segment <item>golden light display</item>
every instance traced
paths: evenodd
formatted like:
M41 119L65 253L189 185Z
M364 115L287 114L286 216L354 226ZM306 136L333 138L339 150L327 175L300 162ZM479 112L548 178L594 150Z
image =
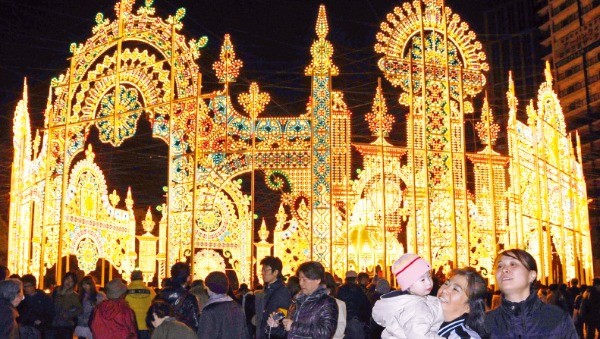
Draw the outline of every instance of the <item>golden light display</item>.
M381 84L375 89L372 111L365 116L375 141L368 143L351 143L351 114L340 91L334 89L332 78L341 72L333 62L334 48L326 35L330 32L324 5L319 8L306 76L311 78L311 94L304 111L293 117L258 117L269 108L270 97L253 81L235 104L229 83L236 81L244 62L236 58L230 36L226 34L219 59L212 67L223 89L202 94L201 73L196 61L207 38L187 40L180 32L185 11L181 9L167 19L157 18L151 0L134 13L133 0L123 0L115 5L116 19L112 21L98 14L92 36L83 44L72 44L69 70L51 81L43 132L32 139L26 86L15 112L9 232L9 269L18 274L33 272L39 278L55 266L58 280L69 268L68 254L75 256L82 271L94 271L99 260L107 261L126 277L137 266L143 271L145 281L167 276L167 268L179 260L189 262L197 279L214 270L234 270L241 282L254 282L257 260L270 253L282 258L286 275L305 260L317 260L340 277L349 269L372 272L380 265L387 277L391 263L404 252L416 252L431 260L434 269L469 265L481 270L493 283L492 264L495 254L503 248L520 247L532 252L540 264L540 278L548 283L575 277L589 283L593 272L586 195L579 144L574 150L548 70L536 103L527 105L528 124L517 121L514 85L509 91L508 156L493 150L499 131L486 100L476 129L485 149L472 154L465 150L464 115L476 111L470 101L485 85L486 58L473 31L438 0L416 0L394 9L382 24L374 50L382 56L378 64L386 80L400 89L399 102L408 108L406 142L402 147L387 139L399 115L388 111ZM152 233L155 224L148 210L142 235L136 235L131 190L126 194L125 209L115 208L121 199L115 191L109 196L106 181L86 140L91 127L98 129L101 142L117 147L136 133L138 119L149 119L154 137L168 144L168 186L157 236ZM282 195L273 226L263 220L257 233L253 228L255 217L255 181L257 172L264 174L266 187ZM352 146L359 151L363 166L352 180ZM467 186L467 160L473 164L474 187ZM246 173L250 173L250 193L242 191ZM87 147L84 160L74 160Z

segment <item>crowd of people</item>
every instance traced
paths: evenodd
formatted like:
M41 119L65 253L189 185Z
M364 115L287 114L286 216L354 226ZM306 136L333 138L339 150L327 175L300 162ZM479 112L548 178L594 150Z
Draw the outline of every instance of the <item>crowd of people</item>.
M489 286L481 274L471 267L453 269L447 276L433 272L431 265L417 254L404 254L390 267L396 289L392 288L379 268L371 278L366 272L346 271L344 282L330 273L319 262L311 261L300 264L294 276L284 278L282 260L271 255L260 260L262 284L252 292L245 283L236 287L224 272L211 272L202 280L190 281L190 266L184 262L173 265L162 289L156 291L144 283L141 271L132 272L129 285L119 278L113 279L101 290L92 276L80 278L73 272L66 273L60 284L49 293L37 288L36 277L30 274L21 277L10 275L6 267L0 267L0 338L69 338L170 338L181 339L194 338L255 339L272 338L523 338L596 338L600 331L600 278L594 278L592 286L580 285L576 278L567 284L544 286L539 284L536 261L527 251L512 248L498 254L494 268L496 286Z

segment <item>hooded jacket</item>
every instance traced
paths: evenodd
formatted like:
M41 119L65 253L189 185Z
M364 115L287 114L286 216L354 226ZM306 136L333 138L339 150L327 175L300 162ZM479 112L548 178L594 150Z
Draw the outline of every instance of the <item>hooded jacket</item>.
M241 339L248 338L249 334L246 325L246 319L242 309L232 298L227 295L221 294L211 296L205 305L200 316L199 323L198 337L210 339Z
M383 295L374 305L372 315L374 321L385 328L382 333L381 338L437 338L437 332L443 321L443 314L440 302L438 298L431 296L419 296L400 291L393 291Z
M92 315L90 328L95 339L111 338L137 338L137 332L135 314L124 299L109 299L97 305Z
M537 338L541 339L556 338L570 338L574 339L578 338L575 328L571 319L563 310L556 306L543 303L538 297L536 293L530 293L529 297L523 301L515 303L502 298L502 302L501 306L487 313L485 320L485 326L488 333L491 333L491 338L524 338L533 339Z

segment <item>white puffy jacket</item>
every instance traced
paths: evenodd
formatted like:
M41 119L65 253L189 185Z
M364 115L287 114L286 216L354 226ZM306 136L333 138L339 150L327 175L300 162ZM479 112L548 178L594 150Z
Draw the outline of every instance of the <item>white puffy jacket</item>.
M381 338L439 338L437 332L443 321L443 314L440 302L438 298L431 296L421 296L406 294L401 291L393 291L384 295L375 303L372 313L373 320L385 328L382 334Z

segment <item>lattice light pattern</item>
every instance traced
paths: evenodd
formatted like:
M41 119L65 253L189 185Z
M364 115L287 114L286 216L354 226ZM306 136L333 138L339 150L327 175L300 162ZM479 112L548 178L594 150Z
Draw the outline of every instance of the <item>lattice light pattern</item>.
M516 120L517 103L512 82L509 91L508 156L492 150L499 131L486 101L476 130L485 148L473 154L465 151L464 115L475 111L469 100L483 88L488 65L474 32L439 0L416 0L394 9L382 24L374 51L382 55L378 64L385 78L400 90L400 102L408 108L405 146L387 139L398 113L388 112L381 84L376 87L371 113L366 116L374 141L366 143L351 143L351 114L340 91L334 89L332 78L341 72L333 62L334 47L327 37L329 27L324 5L319 8L306 76L311 78L311 93L304 110L292 118L273 113L269 96L253 81L245 93L234 93L228 84L238 79L243 62L236 57L230 35L226 35L213 69L223 88L203 94L197 58L208 39L187 39L180 33L185 10L181 9L164 20L156 16L150 0L134 12L133 0L117 2L115 21L98 14L92 36L83 44L72 44L69 70L51 81L43 133L31 133L26 84L15 113L9 235L9 267L14 273L44 276L49 268L57 268L57 281L70 267L64 256L75 255L80 269L94 271L99 260L106 260L126 278L135 267L141 267L146 281L167 276L168 268L177 261L188 261L197 279L214 270L232 270L241 282L255 282L257 261L270 252L282 258L286 275L305 260L320 260L326 268L341 277L348 268L374 273L378 265L387 276L391 263L405 251L417 252L429 259L436 269L470 265L479 269L492 280L492 259L500 248L517 247L528 249L540 263L540 277L548 283L575 277L588 283L592 273L586 194L579 144L573 149L548 69L536 102L527 106L528 124ZM142 222L145 233L136 237L133 192L127 191L124 208L119 208L119 193L108 194L107 183L89 148L82 159L90 127L99 129L101 142L117 147L136 133L138 119L149 119L153 135L168 144L168 185L156 236L151 214ZM262 171L266 186L282 196L275 216L256 215L252 192L243 191L242 175ZM474 192L466 185L467 159L473 163ZM359 151L363 168L352 168L352 146Z

